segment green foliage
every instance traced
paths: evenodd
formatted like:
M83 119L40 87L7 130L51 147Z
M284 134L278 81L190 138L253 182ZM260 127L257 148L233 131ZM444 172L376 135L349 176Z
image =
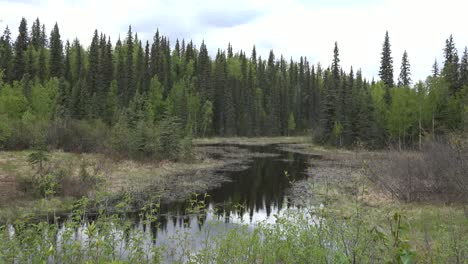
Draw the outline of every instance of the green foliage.
M20 119L25 111L27 110L27 99L23 94L20 87L19 88L19 83L15 83L13 87L9 85L5 85L0 91L0 113L8 118L15 119Z
M393 59L391 55L391 47L388 32L388 30L385 35L385 39L383 44L381 58L381 64L380 68L379 75L381 79L384 83L387 88L393 87L394 85L393 72ZM388 103L389 105L389 101L385 101Z
M110 144L111 148L115 150L118 153L125 153L129 151L130 147L129 139L128 137L130 133L130 131L128 127L128 122L125 114L121 114L116 124L112 127L111 131L110 140Z
M56 175L52 174L47 174L40 177L37 177L34 183L35 187L34 188L38 191L41 196L45 198L49 198L53 196L60 191L60 187L61 187L59 182L60 180Z
M0 115L0 148L2 148L7 140L11 137L12 131L11 124L9 123L9 119L4 115Z
M151 113L153 117L153 120L161 120L164 114L165 114L166 108L165 103L163 99L163 95L162 86L157 77L156 76L151 79L150 85L149 92L148 96L151 108Z
M164 153L164 158L171 159L178 159L180 156L182 150L181 141L183 138L182 128L179 119L175 117L168 116L161 121L160 126L159 138L160 146L160 153Z
M292 112L291 112L288 119L288 134L292 132L296 129L296 124L294 116Z
M418 100L416 92L407 88L393 88L392 91L392 98L393 98L388 115L388 129L391 139L399 139L399 141L414 135L416 134L415 128L416 130L415 124L417 123L419 115L418 116L419 111L417 102Z
M338 121L335 121L333 128L333 132L332 130L333 135L338 142L341 147L342 142L342 138L343 128L342 124Z
M211 127L213 114L213 107L211 101L206 101L203 106L202 109L202 135L205 136L207 131Z
M204 136L276 136L313 131L318 141L325 144L336 144L337 136L334 130L336 122L341 123L340 145L352 147L358 142L368 147L381 147L398 139L405 145L410 145L429 134L440 135L460 131L464 125L464 87L468 79L468 48L460 60L452 36L446 41L444 66L440 75L436 63L434 75L424 83L417 83L418 95L394 89L393 62L389 37L386 32L381 55L380 82L366 80L358 70L355 78L353 70L347 73L340 65L338 43L334 45L331 67L324 69L320 64L311 65L304 56L296 62L270 52L266 60L258 56L254 47L250 57L243 51L234 52L230 44L226 51L220 49L212 59L204 42L197 48L193 42L177 41L173 51L168 38L156 31L151 47L148 42L143 49L141 41L130 26L125 38L116 42L114 47L104 33L94 31L88 50L76 39L63 45L58 27L55 23L48 40L39 20L34 21L29 35L26 19L22 18L16 40L12 41L10 29L6 28L0 40L0 117L3 121L0 128L0 141L3 148L20 149L28 148L42 136L55 147L64 146L69 151L113 151L113 146L120 145L118 154L129 151L126 155L145 156L160 151L159 137L165 133L160 126L167 117L177 117L183 135ZM403 53L399 86L411 89L410 67L407 52ZM110 141L103 136L121 129L128 138L126 143L115 135ZM129 132L122 130L123 125L120 119L123 112L125 116Z
M43 173L44 169L44 163L48 161L49 159L49 154L46 149L40 148L42 149L40 149L29 154L28 158L28 162L32 165L38 165L38 173L41 174Z

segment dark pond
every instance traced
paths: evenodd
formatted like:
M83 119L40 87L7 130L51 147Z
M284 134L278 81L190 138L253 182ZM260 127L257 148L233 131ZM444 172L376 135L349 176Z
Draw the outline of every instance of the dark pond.
M187 214L187 203L176 203L162 205L162 214L158 228L147 228L153 232L153 242L171 244L175 238L183 236L192 238L192 244L197 245L203 237L203 233L209 230L213 233L213 226L224 228L241 223L252 226L261 221L274 223L276 214L280 214L283 210L294 206L287 198L287 192L292 182L306 177L307 162L308 157L304 155L280 150L279 146L271 145L260 147L242 147L248 148L249 152L264 154L252 157L246 169L238 171L222 171L231 181L223 183L220 187L207 191L208 196L205 201L207 210L201 215ZM136 227L148 230L145 225L136 222Z
M203 200L202 213L195 213L189 209L193 207L187 202L182 203L161 204L160 213L157 221L149 225L137 217L130 214L133 224L133 228L141 230L145 235L144 243L149 248L153 245L164 245L167 251L172 251L175 257L183 250L197 250L209 234L211 236L219 232L223 232L228 228L242 224L250 229L258 222L275 223L275 215L280 214L287 208L295 207L287 198L287 192L292 182L306 177L307 161L307 156L282 150L276 144L262 147L241 147L248 149L251 157L246 165L237 170L224 170L217 172L226 176L231 180L207 192L208 197ZM86 225L77 230L77 238L86 240ZM64 231L63 227L59 230L58 239L60 240ZM214 146L221 148L233 146ZM124 236L121 232L122 244ZM124 256L126 252L121 252Z
M290 186L292 181L303 179L306 175L305 172L307 168L307 156L281 150L275 145L265 146L245 147L252 153L256 153L261 154L251 158L246 169L220 172L229 177L230 181L224 183L219 187L208 191L206 200L208 207L216 210L216 216L219 217L225 216L224 222L230 222L232 218L237 218L241 217L245 222L252 222L265 219L275 213L277 213L285 207L294 206L286 200L286 192ZM173 215L179 215L187 211L187 203L175 203L163 206L163 211ZM226 146L217 146L221 148Z

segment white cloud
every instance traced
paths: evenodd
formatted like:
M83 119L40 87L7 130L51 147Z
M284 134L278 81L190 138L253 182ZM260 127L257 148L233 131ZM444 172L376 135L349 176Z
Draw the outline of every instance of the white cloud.
M389 31L394 59L395 79L398 75L401 57L404 50L408 51L414 80L425 78L429 74L435 57L442 63L442 50L447 36L453 34L460 53L468 41L465 25L464 13L468 6L463 0L447 0L443 2L430 0L385 0L375 1L363 0L351 2L342 0L328 1L306 1L302 0L288 1L245 0L229 1L205 0L201 1L139 0L130 1L118 0L93 1L89 0L74 1L70 0L14 1L0 0L0 26L4 27L7 23L15 34L22 15L29 21L29 27L36 16L46 23L48 32L57 20L64 39L78 37L83 43L88 44L95 28L111 36L115 42L119 34L124 36L130 23L141 39L151 39L157 27L175 43L175 38L192 38L197 45L204 39L212 54L219 48L226 48L228 41L232 43L235 50L243 48L249 55L252 47L255 43L259 54L265 58L272 48L278 58L282 53L288 60L291 56L295 59L304 54L311 61L328 65L332 56L333 42L338 41L342 65L347 71L352 64L355 68L362 68L364 75L370 78L378 74L381 47L386 29Z

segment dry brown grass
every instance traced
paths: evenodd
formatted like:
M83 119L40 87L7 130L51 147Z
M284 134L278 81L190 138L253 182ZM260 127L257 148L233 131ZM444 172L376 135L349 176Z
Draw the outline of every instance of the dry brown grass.
M460 145L456 146L448 143L436 142L427 142L421 151L401 151L393 150L387 151L382 157L371 159L367 171L370 178L379 186L382 191L388 192L400 200L408 202L424 202L463 203L468 201L468 154L467 149Z
M50 153L50 159L46 165L48 171L60 171L68 176L62 182L62 189L59 195L65 197L80 197L81 195L94 196L95 190L89 190L89 186L80 182L79 174L81 166L85 164L87 173L103 180L97 189L112 194L130 191L135 193L148 192L159 194L167 200L182 200L187 198L194 192L203 192L218 185L228 179L215 172L221 168L240 167L248 160L247 150L234 147L225 149L208 146L198 146L194 148L195 159L191 162L175 162L166 160L160 161L146 161L142 162L124 159L113 159L101 154L79 154L56 151ZM0 155L0 199L5 201L9 200L34 199L32 192L32 179L36 173L36 169L27 162L30 151L2 151Z
M307 143L311 142L311 138L306 136L296 136L292 137L230 137L226 138L222 137L204 138L198 138L193 140L193 144L198 145L224 144L244 145L253 146L263 146L273 144L278 144L301 143Z

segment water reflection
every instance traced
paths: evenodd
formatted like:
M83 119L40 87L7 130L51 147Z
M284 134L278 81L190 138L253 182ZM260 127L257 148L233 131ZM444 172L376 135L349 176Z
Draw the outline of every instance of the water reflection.
M121 248L128 242L131 232L142 231L144 238L142 242L147 249L154 245L164 245L169 255L178 256L181 252L181 240L186 249L196 250L203 246L209 236L215 236L233 228L246 228L251 229L260 222L273 223L277 220L275 215L282 215L286 208L296 208L287 198L286 193L292 182L306 177L307 157L303 155L284 151L274 146L266 147L249 147L249 151L261 153L274 153L279 155L265 155L253 158L247 170L223 171L231 180L214 189L208 191L208 196L201 207L194 212L190 203L185 202L162 204L157 218L150 221L140 218L140 214L129 214L124 216L131 223L128 228L115 227L113 231ZM84 224L73 229L74 236L72 240L87 241L86 230L89 224ZM67 232L67 228L62 226L58 228L57 239L59 242ZM126 253L124 248L118 252L125 258ZM89 215L90 223L93 219Z
M292 182L306 177L307 156L280 150L274 146L265 147L249 147L251 152L274 153L280 155L253 158L251 164L247 170L226 172L231 179L230 183L226 182L219 187L209 191L204 213L195 215L187 215L188 203L178 203L164 204L161 209L162 213L155 228L151 228L154 238L161 242L165 241L177 232L182 230L193 235L211 227L214 222L221 223L226 227L241 223L253 226L260 222L274 223L275 219L274 215L280 215L287 208L295 207L286 197L286 192ZM146 228L143 224L142 228Z

